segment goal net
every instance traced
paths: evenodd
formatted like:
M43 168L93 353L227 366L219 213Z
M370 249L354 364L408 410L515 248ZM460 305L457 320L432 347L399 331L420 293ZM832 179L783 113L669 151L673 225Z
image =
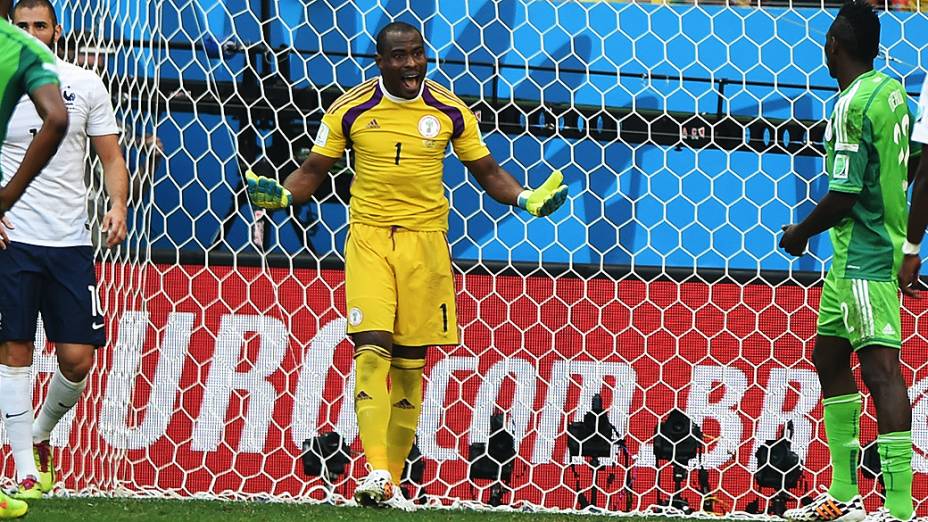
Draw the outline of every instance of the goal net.
M283 178L307 156L324 109L343 91L377 74L373 39L379 27L398 19L423 28L429 57L429 77L450 88L474 109L492 154L520 181L535 187L555 168L563 169L571 195L564 209L537 220L492 201L452 155L445 162L445 183L451 206L449 239L457 272L460 346L430 349L411 494L429 504L498 504L563 509L642 511L661 503L711 512L765 511L792 506L830 478L817 380L810 360L819 291L831 248L825 234L812 239L809 254L795 261L776 249L780 227L806 215L825 191L821 140L837 88L823 63L822 43L835 8L764 1L730 5L541 0L400 1L61 1L57 3L73 59L93 61L106 79L122 125L134 188L129 241L118 250L97 249L109 344L99 352L88 392L75 413L54 432L64 487L84 491L155 495L322 500L349 498L357 478L365 474L352 403L352 348L345 335L343 253L351 163L341 161L311 203L286 211L262 213L250 205L243 191L243 170ZM928 19L906 5L881 6L883 52L876 65L916 93L921 83ZM906 299L903 313L905 374L914 404L918 514L925 512L928 433L923 303ZM326 459L321 477L305 473L301 455L329 455L348 446L348 464ZM37 400L55 364L40 328ZM869 401L860 440L868 447L877 434ZM869 503L877 502L880 486L871 473L860 477Z

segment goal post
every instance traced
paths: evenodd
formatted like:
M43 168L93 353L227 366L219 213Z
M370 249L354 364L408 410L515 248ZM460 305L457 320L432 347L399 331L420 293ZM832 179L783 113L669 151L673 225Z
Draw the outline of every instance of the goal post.
M77 413L54 433L65 488L95 493L314 501L346 499L364 471L352 401L352 349L345 335L343 252L352 169L342 161L311 202L287 211L260 213L246 200L242 170L283 178L306 157L325 108L343 91L376 74L374 40L378 28L395 19L423 28L431 78L453 90L476 112L486 144L504 167L525 185L536 186L554 169L562 169L571 194L564 209L538 220L492 201L451 154L445 164L446 194L451 202L449 241L457 273L460 346L429 350L417 447L425 469L413 494L433 505L501 504L563 510L644 511L661 502L716 512L766 511L777 492L761 472L786 439L803 473L780 500L790 506L830 478L818 383L810 358L821 281L831 253L826 236L814 238L808 255L794 261L776 247L781 226L804 216L824 193L821 138L837 89L823 62L822 42L836 9L805 4L737 6L566 0L472 0L468 2L239 0L57 1L69 45L94 51L116 107L138 196L132 205L130 239L119 250L96 250L108 337ZM916 94L924 75L924 14L881 7L883 53L875 64ZM902 361L914 404L915 471L928 473L924 314L926 304L904 300ZM303 443L334 432L351 448L350 463L327 481L302 471ZM609 420L612 443L583 458L570 441L598 416ZM480 476L481 465L497 461L500 429L513 437L515 452L504 485ZM55 365L40 328L37 400ZM860 443L877 437L872 405L868 405ZM928 486L915 480L918 514L925 515ZM864 475L867 502L876 502L879 485Z

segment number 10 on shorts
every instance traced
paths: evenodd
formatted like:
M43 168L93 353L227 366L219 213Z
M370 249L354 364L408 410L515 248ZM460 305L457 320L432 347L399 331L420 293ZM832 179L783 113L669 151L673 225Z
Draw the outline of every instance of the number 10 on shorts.
M103 317L103 311L102 306L97 288L95 285L88 285L87 288L90 294L91 314L92 317Z

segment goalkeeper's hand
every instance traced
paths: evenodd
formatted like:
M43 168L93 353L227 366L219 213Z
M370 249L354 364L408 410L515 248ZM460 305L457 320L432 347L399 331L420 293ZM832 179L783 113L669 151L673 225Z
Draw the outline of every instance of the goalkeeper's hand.
M245 173L247 184L247 191L249 198L253 204L259 207L269 209L276 209L288 207L292 204L292 196L290 192L274 179L256 175L250 169Z
M517 201L519 207L525 210L534 216L539 217L547 216L557 210L566 200L568 193L568 187L563 184L563 174L559 171L554 171L544 183L538 188L534 190L526 190L519 194Z

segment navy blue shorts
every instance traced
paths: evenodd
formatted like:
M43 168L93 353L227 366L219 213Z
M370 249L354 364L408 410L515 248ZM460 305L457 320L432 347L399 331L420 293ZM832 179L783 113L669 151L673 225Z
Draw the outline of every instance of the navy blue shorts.
M97 290L92 246L64 247L46 247L13 242L4 250L0 250L0 341L35 341L38 314L41 313L48 340L53 342L103 346L106 341L103 315Z

